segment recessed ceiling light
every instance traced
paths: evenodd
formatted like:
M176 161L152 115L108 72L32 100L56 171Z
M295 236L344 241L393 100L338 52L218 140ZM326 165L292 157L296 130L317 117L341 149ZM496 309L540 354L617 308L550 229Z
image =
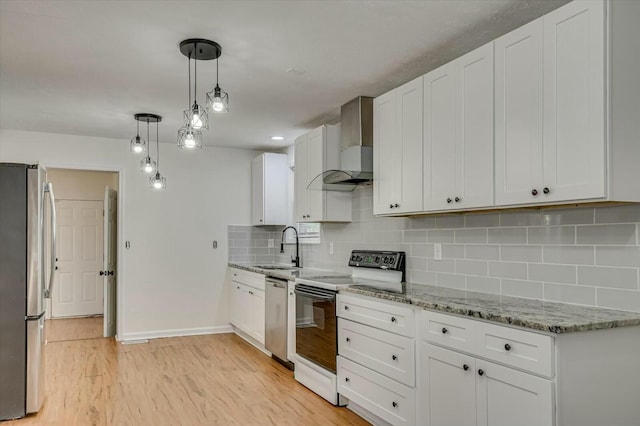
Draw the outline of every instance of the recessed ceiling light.
M280 136L272 136L271 139L274 140L279 141L284 139L284 137Z

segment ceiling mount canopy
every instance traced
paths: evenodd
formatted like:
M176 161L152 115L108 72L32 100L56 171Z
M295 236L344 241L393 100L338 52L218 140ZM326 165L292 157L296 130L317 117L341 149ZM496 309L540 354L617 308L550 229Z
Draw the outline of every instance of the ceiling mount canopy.
M217 42L200 38L192 38L181 41L179 45L180 52L188 58L188 91L189 107L184 112L184 124L178 131L178 147L185 149L202 149L202 143L203 131L209 130L209 112L219 113L228 111L228 94L219 87L218 80L218 59L222 53L222 48ZM197 62L215 60L216 60L216 86L206 96L206 103L204 107L198 104L197 99ZM194 59L193 90L191 83L191 59Z

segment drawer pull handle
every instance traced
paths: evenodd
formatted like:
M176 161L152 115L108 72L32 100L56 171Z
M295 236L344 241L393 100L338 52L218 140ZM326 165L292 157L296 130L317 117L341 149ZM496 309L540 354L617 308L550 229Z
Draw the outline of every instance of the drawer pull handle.
M507 351L510 351L512 347L511 346L511 345L507 343L507 344L504 345L504 349Z
M344 307L344 310L349 310L349 308L346 304Z
M391 317L391 322L395 323L397 321L396 317Z
M397 360L398 357L396 355L392 355L392 360L395 360L393 361Z
M467 364L463 364L463 369L464 371L468 371L469 370L469 366Z
M348 343L351 341L349 337L347 337L346 340L347 344Z
M442 330L442 334L446 334L448 333L448 329L443 327Z
M349 382L350 381L349 377L345 377L345 382Z
M398 407L398 404L395 400L394 402L393 400L392 405L394 408Z
M484 370L480 369L479 368L478 373L479 376L483 376L485 374Z

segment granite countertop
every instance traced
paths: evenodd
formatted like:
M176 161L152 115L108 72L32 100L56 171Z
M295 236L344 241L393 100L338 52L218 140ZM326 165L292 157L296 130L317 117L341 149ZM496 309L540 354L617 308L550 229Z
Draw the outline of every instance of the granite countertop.
M292 268L290 269L267 269L261 268L257 265L253 264L239 263L233 263L229 262L227 266L254 272L266 275L265 276L277 278L293 281L297 278L327 277L351 275L348 273L310 268L298 268L287 265L277 265L283 267Z
M431 286L407 283L406 294L398 294L363 286L351 286L341 291L369 296L397 302L411 304L422 308L476 318L494 322L513 325L555 334L586 331L640 325L640 313L543 301Z

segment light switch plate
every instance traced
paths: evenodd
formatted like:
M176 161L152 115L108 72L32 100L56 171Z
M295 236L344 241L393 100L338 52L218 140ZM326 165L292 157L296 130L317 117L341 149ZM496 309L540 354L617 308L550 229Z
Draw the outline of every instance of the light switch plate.
M442 245L439 243L435 243L434 246L434 260L442 260Z

